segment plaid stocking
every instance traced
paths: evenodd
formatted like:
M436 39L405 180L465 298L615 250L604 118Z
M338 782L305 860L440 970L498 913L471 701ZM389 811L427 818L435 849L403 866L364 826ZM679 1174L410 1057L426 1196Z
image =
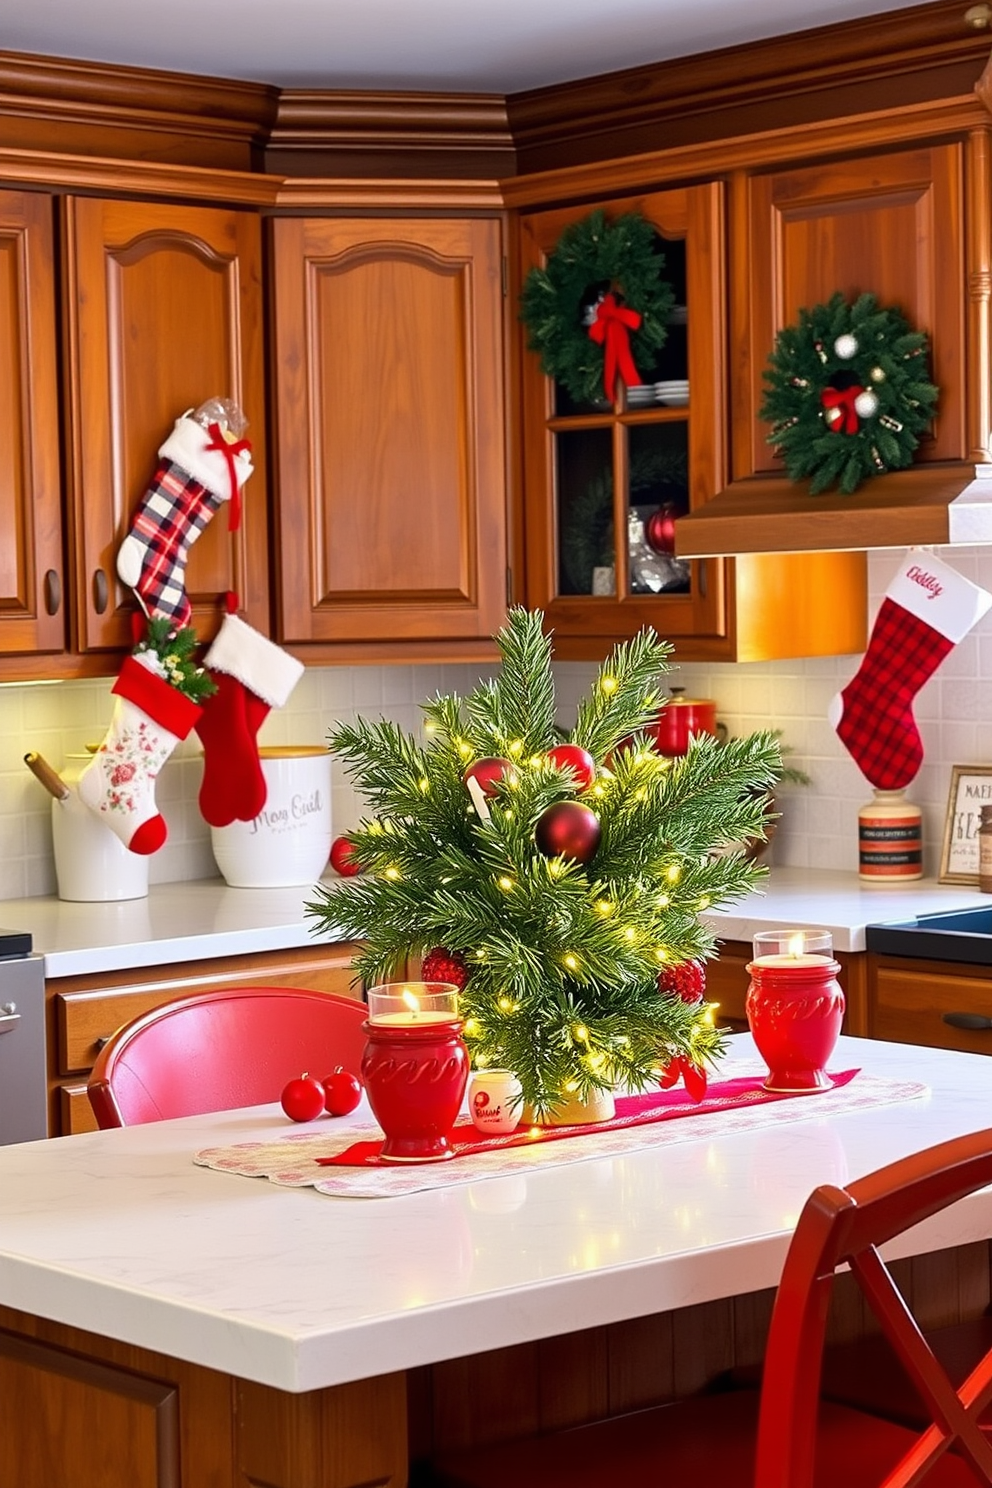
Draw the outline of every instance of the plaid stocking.
M160 464L135 514L131 530L118 551L117 568L120 579L134 590L146 615L171 617L177 629L187 625L192 610L185 589L185 569L189 550L221 504L236 498L252 470L247 440L230 445L216 423L205 428L187 414L177 420L172 433L158 451ZM232 530L238 525L232 508Z
M210 826L223 827L236 820L252 821L264 807L268 788L261 768L256 740L259 729L271 708L283 706L304 669L302 664L229 611L204 661L217 685L217 692L207 699L195 728L204 746L204 774L199 795L201 813Z
M827 716L872 787L884 790L902 789L914 779L923 761L923 746L912 711L913 699L941 662L992 605L992 596L928 553L918 550L909 553L882 601L859 672L832 701Z
M147 667L136 655L126 658L112 690L116 698L109 730L96 755L80 776L77 789L82 802L133 852L144 855L155 853L165 842L168 828L155 803L154 790L156 778L178 743L187 737L201 711L200 706Z

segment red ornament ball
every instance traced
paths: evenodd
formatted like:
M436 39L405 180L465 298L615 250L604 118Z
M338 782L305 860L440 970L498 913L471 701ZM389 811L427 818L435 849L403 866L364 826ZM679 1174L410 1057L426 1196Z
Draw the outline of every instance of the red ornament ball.
M648 546L656 553L673 555L675 551L675 515L674 508L663 504L645 521L644 536Z
M570 770L574 778L575 788L579 791L584 791L592 785L596 776L596 764L594 758L585 748L572 744L563 744L554 747L548 751L548 757L557 767Z
M330 864L340 876L346 877L356 876L364 870L354 859L354 846L346 836L339 836L333 841L330 851Z
M599 846L601 831L599 820L591 809L577 802L565 801L550 805L540 816L535 826L535 843L541 853L549 857L563 856L585 864L591 861Z
M500 757L482 757L467 767L462 776L463 782L467 785L470 779L476 780L486 797L491 798L495 796L498 784L514 770L511 761Z
M325 1097L324 1088L320 1080L306 1073L290 1080L282 1090L280 1100L285 1114L296 1122L308 1122L315 1119L325 1111Z
M658 974L658 986L660 991L676 996L688 1004L694 1004L704 1000L706 987L705 971L702 963L693 960L667 967Z
M321 1082L324 1094L324 1108L330 1116L346 1115L353 1111L360 1102L363 1088L357 1076L341 1067L337 1067Z
M456 951L450 951L442 947L435 947L424 956L421 967L421 977L424 981L449 983L455 985L459 991L463 990L468 980L468 967L462 954Z

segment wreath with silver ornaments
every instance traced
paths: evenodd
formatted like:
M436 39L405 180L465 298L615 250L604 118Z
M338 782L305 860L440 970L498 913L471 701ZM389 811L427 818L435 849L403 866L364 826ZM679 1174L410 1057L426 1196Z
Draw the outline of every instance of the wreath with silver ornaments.
M809 479L811 496L834 486L850 495L865 479L909 466L920 439L933 417L939 391L928 377L928 340L924 333L913 329L897 309L880 307L874 295L865 292L851 303L838 291L828 302L799 312L798 321L779 332L764 375L766 388L759 416L772 425L768 440L782 458L791 480Z

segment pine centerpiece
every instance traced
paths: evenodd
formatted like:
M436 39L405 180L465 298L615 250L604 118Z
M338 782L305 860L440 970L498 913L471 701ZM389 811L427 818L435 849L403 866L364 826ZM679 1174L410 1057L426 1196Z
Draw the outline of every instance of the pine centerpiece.
M700 920L702 910L743 896L766 871L735 853L711 857L713 849L763 834L763 794L782 772L779 748L771 732L728 741L698 737L681 759L664 759L644 732L663 704L659 686L672 648L647 629L605 661L566 741L557 727L550 641L543 633L541 614L514 609L498 638L502 670L466 697L439 696L425 704L425 743L385 720L340 726L328 738L373 811L349 837L361 875L331 888L320 886L306 909L317 925L365 942L354 966L368 985L400 977L409 958L426 955L460 985L465 1037L476 1067L507 1067L520 1078L525 1102L539 1119L567 1102L619 1087L648 1089L666 1067L704 1069L719 1057L722 1037L705 1002L679 994L672 969L712 956L715 936Z

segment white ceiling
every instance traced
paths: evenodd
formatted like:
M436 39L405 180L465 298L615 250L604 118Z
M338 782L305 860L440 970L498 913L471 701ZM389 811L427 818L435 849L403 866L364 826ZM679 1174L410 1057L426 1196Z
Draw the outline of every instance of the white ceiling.
M0 45L3 49L265 82L283 87L380 88L508 93L905 8L927 0L655 0L167 0L0 0Z

